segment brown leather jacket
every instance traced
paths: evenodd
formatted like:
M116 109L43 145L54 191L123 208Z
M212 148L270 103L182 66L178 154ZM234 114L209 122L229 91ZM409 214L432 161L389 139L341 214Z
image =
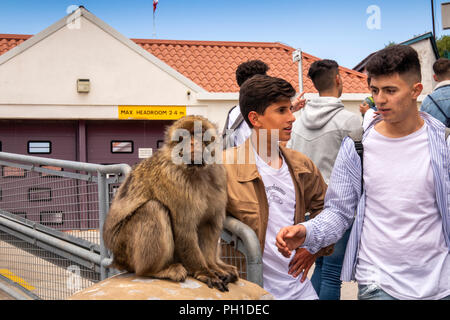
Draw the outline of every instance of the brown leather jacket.
M265 238L268 219L268 203L264 185L261 177L258 172L256 167L254 154L249 138L245 143L238 147L227 149L224 152L224 165L227 171L227 189L228 193L227 214L233 216L251 227L255 232L259 239L262 252L264 251ZM296 204L294 220L295 225L305 221L305 215L308 211L312 218L319 214L323 208L325 195L327 186L324 181L318 169L309 158L297 151L286 148L281 145L280 149L287 164L295 185ZM320 250L318 255L330 255L333 251L333 245Z

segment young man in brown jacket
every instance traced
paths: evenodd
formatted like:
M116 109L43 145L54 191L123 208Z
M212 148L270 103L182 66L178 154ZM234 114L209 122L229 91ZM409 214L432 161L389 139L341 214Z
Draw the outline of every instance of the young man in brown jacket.
M320 213L323 207L326 189L326 185L318 169L309 158L299 152L286 148L281 144L289 140L295 118L292 113L292 104L291 99L295 94L294 88L285 80L264 75L256 75L248 80L241 86L239 104L244 119L252 130L251 136L241 146L224 150L224 162L228 178L228 196L227 213L247 224L254 230L259 239L263 257L263 274L264 288L278 299L318 299L309 279L305 277L317 256L332 254L332 246L323 249L314 256L305 250L298 250L292 260L284 258L278 251L275 245L275 237L279 227L287 223L293 225L305 220L305 212L310 212L312 218Z

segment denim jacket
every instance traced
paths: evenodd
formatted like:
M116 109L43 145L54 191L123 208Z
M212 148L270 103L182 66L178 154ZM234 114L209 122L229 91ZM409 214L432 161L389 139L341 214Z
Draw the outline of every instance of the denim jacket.
M320 215L302 224L307 228L306 239L302 247L313 253L325 246L338 241L355 219L347 246L340 280L347 281L354 280L365 211L365 190L361 193L361 161L355 149L353 141L348 137L344 139L334 167L326 195L324 208ZM431 166L433 170L436 195L436 200L442 220L445 242L450 251L450 211L449 207L450 197L450 136L445 142L445 126L427 113L421 112L421 116L426 122L428 126L428 139L430 148ZM363 136L363 141L378 119L373 121Z
M444 81L439 84L432 93L423 100L420 110L426 112L445 124L446 118L439 109L433 102L430 96L432 97L449 119L450 117L450 81Z

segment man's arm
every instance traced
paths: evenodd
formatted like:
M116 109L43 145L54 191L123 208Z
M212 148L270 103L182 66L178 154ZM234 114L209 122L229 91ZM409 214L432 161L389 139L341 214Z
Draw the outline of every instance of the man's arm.
M370 123L374 120L374 118L376 115L374 110L372 109L368 109L364 117L362 127L363 125L364 130L365 130L369 127Z
M324 209L320 214L306 222L293 226L282 228L277 236L277 246L282 254L289 256L291 251L300 245L312 253L316 253L322 248L337 242L349 227L353 221L359 199L359 194L361 186L361 171L360 160L355 150L353 142L350 138L345 138L342 144L333 169L325 199L325 205Z

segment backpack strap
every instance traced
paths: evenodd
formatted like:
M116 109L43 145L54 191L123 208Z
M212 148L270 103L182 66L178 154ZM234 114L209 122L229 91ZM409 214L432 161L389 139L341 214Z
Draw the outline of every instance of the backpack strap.
M363 191L363 181L364 183L363 176L363 154L364 150L362 142L362 138L364 131L363 127L356 129L348 133L348 136L353 140L355 147L357 153L360 158L361 164L361 195ZM450 128L447 127L445 131L445 141L448 141L447 140L450 135Z
M448 117L447 116L441 108L439 104L433 99L431 95L428 95L428 96L431 100L436 106L439 110L444 116L446 119L446 127L450 127L450 118Z
M223 149L227 149L225 148L234 146L230 139L231 137L227 134L227 130L235 130L238 126L239 127L244 120L242 113L240 113L230 128L231 129L228 129L229 122L229 118L231 111L237 106L233 106L228 112L224 127L222 133L223 145Z
M354 130L348 133L348 136L353 140L355 147L357 153L360 158L361 164L361 196L363 192L363 151L364 151L362 142L362 138L364 131L363 126L359 128Z
M222 137L224 137L226 133L227 127L228 129L229 120L229 116L231 111L234 107L232 108L228 111L224 126L222 132Z
M230 128L232 130L234 130L241 125L244 120L244 118L242 114L243 113L239 113L238 117L237 118L233 124Z
M363 192L363 182L364 184L363 175L363 154L364 150L362 142L362 138L364 131L363 127L356 129L348 133L348 136L353 140L355 147L357 153L360 158L361 164L361 196ZM450 135L450 128L447 127L445 131L445 141L447 140Z

